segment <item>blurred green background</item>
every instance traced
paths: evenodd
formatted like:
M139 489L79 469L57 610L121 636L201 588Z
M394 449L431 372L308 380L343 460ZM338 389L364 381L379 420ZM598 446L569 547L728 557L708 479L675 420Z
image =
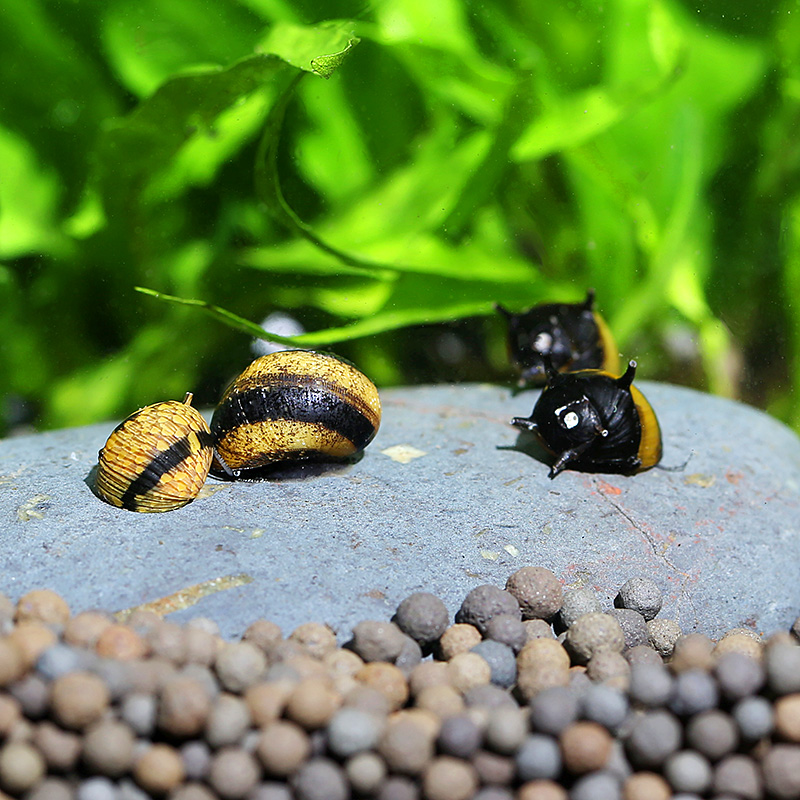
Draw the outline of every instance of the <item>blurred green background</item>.
M496 300L518 310L542 301L579 300L591 286L625 356L638 358L642 377L683 383L757 404L800 430L800 49L800 1L708 0L700 5L676 0L619 0L558 2L442 0L5 0L0 18L0 432L81 424L125 416L141 405L194 392L199 404L214 404L226 382L252 358L248 325L283 310L311 333L301 343L331 349L355 362L380 385L435 381L510 380L502 323L491 309ZM136 286L200 304L194 307L136 291Z

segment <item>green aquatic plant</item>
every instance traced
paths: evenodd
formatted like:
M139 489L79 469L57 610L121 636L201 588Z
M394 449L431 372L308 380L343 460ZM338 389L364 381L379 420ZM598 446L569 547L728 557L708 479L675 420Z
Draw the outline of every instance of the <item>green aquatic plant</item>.
M497 302L516 309L548 300L578 301L592 287L625 355L638 357L644 377L680 381L758 403L800 428L800 352L798 182L800 155L793 136L799 112L800 27L788 2L769 13L745 7L699 13L676 0L587 2L529 9L516 2L389 0L325 5L277 0L109 0L105 3L12 0L0 10L0 165L0 374L4 375L0 431L27 419L42 428L126 415L133 407L195 391L199 402L213 403L226 380L245 364L250 335L281 341L258 323L277 309L298 318L308 332L282 341L299 346L332 348L355 361L380 384L439 379L502 379L508 375Z

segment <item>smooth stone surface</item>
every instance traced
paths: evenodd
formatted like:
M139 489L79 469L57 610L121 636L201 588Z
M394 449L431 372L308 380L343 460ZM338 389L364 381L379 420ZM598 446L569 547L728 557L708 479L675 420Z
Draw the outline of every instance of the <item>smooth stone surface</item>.
M657 412L664 435L664 465L680 465L692 454L682 471L651 470L631 477L564 472L551 482L531 437L509 426L511 416L529 414L537 394L482 384L386 390L382 429L359 462L337 473L286 482L230 483L209 480L200 498L182 509L163 514L138 514L112 508L95 497L87 480L113 423L0 441L1 590L15 600L31 588L50 587L65 597L74 613L91 607L116 611L165 598L158 608L177 622L199 615L215 618L225 636L238 636L258 616L275 620L286 633L310 619L330 623L343 641L361 619L388 619L404 596L423 589L440 595L454 615L467 592L483 582L504 586L507 575L523 565L547 566L566 583L596 587L608 608L620 586L633 575L649 575L662 587L666 600L659 616L676 618L686 632L696 629L713 636L740 625L765 633L788 628L800 611L800 441L788 428L750 407L682 388L644 382L639 385ZM415 447L418 456L403 464L391 447ZM215 579L245 575L237 580L208 583Z

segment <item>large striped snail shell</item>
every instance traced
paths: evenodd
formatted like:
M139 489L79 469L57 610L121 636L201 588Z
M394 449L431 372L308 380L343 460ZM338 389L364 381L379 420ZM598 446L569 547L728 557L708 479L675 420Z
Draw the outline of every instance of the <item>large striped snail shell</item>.
M290 350L265 355L253 361L229 387L213 414L211 428L217 458L226 474L235 478L254 478L260 468L280 462L343 460L363 450L374 437L380 425L381 405L377 390L373 383L353 366L327 354L301 350Z

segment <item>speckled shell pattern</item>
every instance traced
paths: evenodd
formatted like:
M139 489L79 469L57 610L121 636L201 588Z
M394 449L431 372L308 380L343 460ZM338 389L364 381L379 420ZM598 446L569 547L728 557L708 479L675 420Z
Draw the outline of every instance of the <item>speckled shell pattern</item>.
M191 395L187 395L185 402L167 401L145 407L130 416L114 429L100 453L95 489L100 498L117 507L139 512L164 512L184 506L196 497L208 475L212 458L212 439L209 427L199 412L191 406Z
M327 354L296 350L278 352L260 357L251 363L228 388L213 415L211 429L217 456L235 477L246 477L246 472L282 461L335 460L347 458L364 449L374 437L380 425L381 407L377 389L368 378L351 365Z

